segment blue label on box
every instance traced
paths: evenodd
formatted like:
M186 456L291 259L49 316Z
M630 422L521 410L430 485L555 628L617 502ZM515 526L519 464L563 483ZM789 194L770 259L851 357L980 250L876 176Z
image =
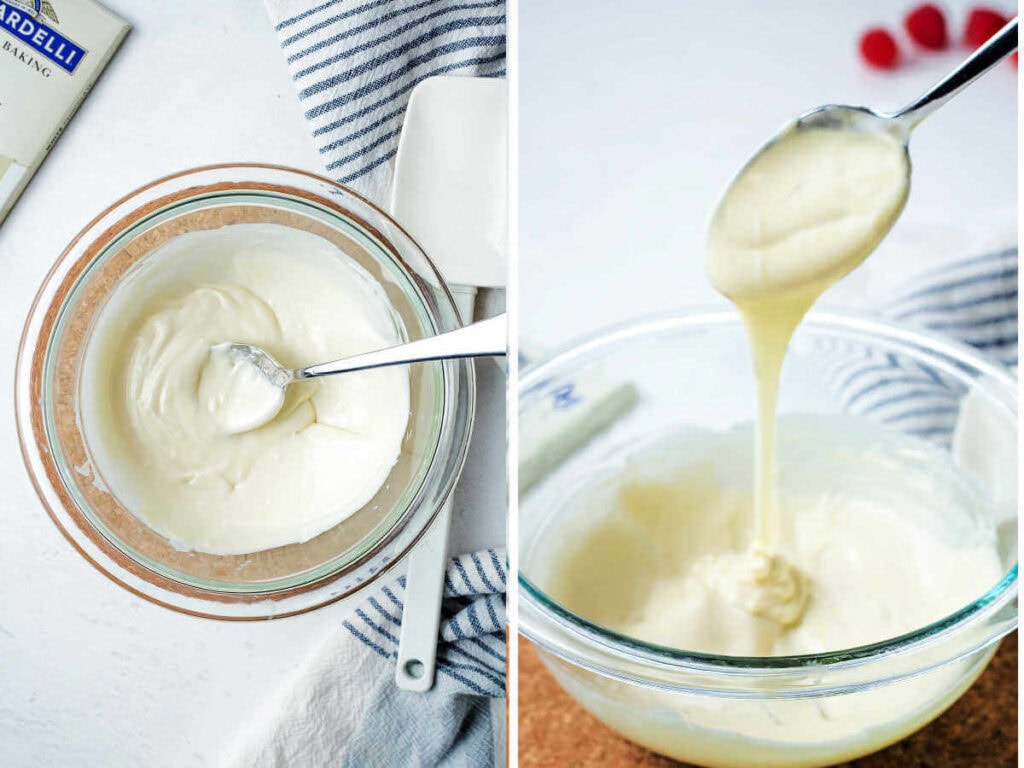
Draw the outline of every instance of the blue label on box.
M34 7L28 3L0 2L0 29L12 35L69 73L73 73L86 54L84 49L45 23L40 18L41 0L35 0Z

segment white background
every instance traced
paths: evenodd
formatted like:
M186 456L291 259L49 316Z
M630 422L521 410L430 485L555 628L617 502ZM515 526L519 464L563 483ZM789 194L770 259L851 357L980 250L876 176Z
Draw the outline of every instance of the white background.
M899 31L902 12L913 3L888 0L849 2L732 0L728 2L668 2L664 0L522 0L520 8L520 333L526 347L550 349L611 323L694 304L724 304L704 278L701 250L705 225L721 191L750 154L776 130L799 113L824 103L864 104L884 109L902 106L940 78L967 54L959 45L942 54L920 55L898 72L873 73L860 61L856 48L860 31L877 23ZM1016 209L1017 130L1016 69L1006 62L922 124L912 137L913 189L903 216L888 240L831 300L851 306L934 258L974 247L1004 232ZM952 11L952 32L959 39L968 2L943 2Z
M125 592L86 564L60 535L39 504L28 481L18 448L13 415L13 367L21 327L38 284L68 241L98 212L129 191L162 175L206 163L261 161L321 171L272 27L259 0L178 3L165 0L108 0L109 7L129 20L135 28L0 231L0 359L7 363L7 397L0 398L0 644L0 766L39 766L202 766L219 764L226 745L328 632L337 631L350 606L333 606L306 616L266 623L232 624L192 618L152 605ZM478 416L476 435L456 502L452 549L460 551L501 544L504 539L503 383L496 366L488 361L477 368L484 374L482 398L493 406Z

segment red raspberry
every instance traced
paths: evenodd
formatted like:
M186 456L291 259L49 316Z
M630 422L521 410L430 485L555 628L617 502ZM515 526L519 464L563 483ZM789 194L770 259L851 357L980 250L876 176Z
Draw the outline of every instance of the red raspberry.
M865 32L861 38L859 47L861 55L868 65L881 69L894 69L899 62L899 50L895 39L892 34L883 28L871 28Z
M1009 17L997 10L987 7L979 6L972 9L968 16L964 39L966 44L972 48L978 48L1010 21Z
M909 37L916 43L925 49L936 50L941 50L947 47L949 41L946 20L942 10L934 4L926 3L917 7L904 17L904 27Z

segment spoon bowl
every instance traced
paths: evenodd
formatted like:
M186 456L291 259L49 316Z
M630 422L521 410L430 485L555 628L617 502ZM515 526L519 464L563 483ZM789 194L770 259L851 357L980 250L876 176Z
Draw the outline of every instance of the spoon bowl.
M909 141L911 132L927 116L1009 55L1017 48L1017 18L1013 19L946 77L902 109L889 113L862 106L831 104L818 107L797 117L755 152L728 186L711 219L705 265L714 288L731 299L767 307L768 297L777 319L780 298L792 302L791 312L804 312L828 286L863 262L898 219L909 191L910 169ZM838 233L841 247L827 241L826 232ZM813 255L796 260L787 250Z
M211 347L211 355L226 355L234 364L242 364L253 367L265 378L275 386L283 388L294 380L294 373L282 365L269 353L257 346L248 344L233 342L227 342Z
M867 107L832 104L818 107L799 116L788 129L784 129L783 135L791 130L821 129L854 131L866 133L888 133L905 145L909 140L909 131L907 123L888 114L877 111Z
M201 371L198 386L199 399L220 429L227 434L238 434L256 429L268 423L276 417L284 403L284 388L291 380L292 374L275 360L269 353L253 345L228 342L211 347L207 360Z

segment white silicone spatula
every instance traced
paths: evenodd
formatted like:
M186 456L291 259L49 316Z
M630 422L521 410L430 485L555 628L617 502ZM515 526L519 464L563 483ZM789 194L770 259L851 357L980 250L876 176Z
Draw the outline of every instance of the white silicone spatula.
M413 235L440 270L453 295L464 323L472 323L477 287L500 287L505 285L507 264L507 88L504 80L488 78L434 77L421 82L411 94L397 156L392 201L392 215ZM396 675L396 684L407 691L427 691L433 684L451 507L449 499L410 556Z

